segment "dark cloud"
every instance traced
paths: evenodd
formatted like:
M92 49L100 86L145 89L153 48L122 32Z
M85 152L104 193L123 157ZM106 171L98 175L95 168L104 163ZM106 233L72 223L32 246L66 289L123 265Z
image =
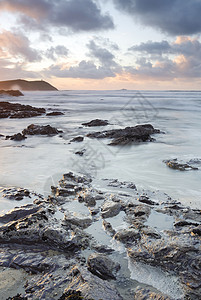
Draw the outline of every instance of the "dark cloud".
M102 79L108 77L115 77L116 75L111 69L104 66L100 66L98 67L91 61L86 61L84 60L79 63L79 65L64 69L63 66L58 66L60 65L50 67L46 72L46 73L49 77L49 75L63 78L75 78L96 79Z
M45 55L45 56L50 59L55 60L58 58L62 57L66 57L67 56L69 51L66 47L62 45L57 45L59 46L49 48L46 52Z
M6 10L11 12L20 14L19 20L24 24L28 24L30 29L34 29L49 30L48 26L61 27L68 28L74 32L81 31L94 31L112 29L114 28L113 20L112 20L111 16L102 14L101 10L98 6L97 3L92 0L56 0L58 1L50 0L36 0L32 1L22 0L2 0L0 3L0 10Z
M110 66L116 64L114 61L115 56L108 50L97 45L94 41L90 41L88 45L88 47L90 50L92 56L97 58L100 62L100 63L104 65L108 65Z
M159 0L113 0L117 8L122 11L127 13L140 21L142 24L153 27L167 33L171 35L187 35L196 34L201 32L201 20L200 16L201 8L201 1L199 0Z
M144 52L150 54L158 54L169 53L171 52L171 48L170 44L166 41L165 40L161 42L155 42L149 41L145 43L142 43L139 45L134 46L128 49L129 51Z

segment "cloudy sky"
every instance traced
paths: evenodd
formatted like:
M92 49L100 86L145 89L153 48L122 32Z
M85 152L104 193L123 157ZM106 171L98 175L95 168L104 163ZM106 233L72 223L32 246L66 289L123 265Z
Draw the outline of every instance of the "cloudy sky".
M32 80L41 79L46 80L60 89L196 89L201 89L201 40L200 36L201 30L201 0L66 0L0 0L0 80L22 78Z

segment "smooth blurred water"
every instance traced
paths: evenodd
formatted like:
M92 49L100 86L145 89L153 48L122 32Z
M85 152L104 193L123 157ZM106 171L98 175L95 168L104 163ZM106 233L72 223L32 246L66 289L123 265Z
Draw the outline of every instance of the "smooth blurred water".
M48 92L25 92L24 97L17 98L7 97L2 100L46 108L50 111L62 111L66 115L51 117L44 116L27 119L0 119L0 134L9 135L20 132L30 124L50 125L63 130L63 137L56 136L52 137L36 136L30 136L21 143L0 138L0 186L11 186L24 187L40 193L49 194L50 186L57 183L62 174L70 170L92 175L96 184L100 187L102 178L117 178L124 181L132 181L140 188L155 190L160 190L188 205L199 208L201 201L201 170L183 172L170 169L164 164L163 160L173 158L188 160L201 157L201 91L132 91L122 90L120 91L70 91ZM82 143L68 143L72 138L79 135L83 136L89 132L131 126L150 122L155 128L158 128L166 134L155 135L156 142L136 145L111 147L107 145L108 140L99 140L86 138ZM104 127L83 128L82 123L97 118L109 120L111 125ZM83 157L73 154L85 148L87 152ZM5 209L5 202L0 199L0 210Z

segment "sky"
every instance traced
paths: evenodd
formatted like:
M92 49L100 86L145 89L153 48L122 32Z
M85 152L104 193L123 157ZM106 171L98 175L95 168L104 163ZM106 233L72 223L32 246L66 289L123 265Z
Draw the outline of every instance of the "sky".
M201 0L67 0L0 0L0 80L20 79L48 81L59 89L73 89L102 90L113 89L154 90L167 90L171 89L182 90L201 90Z

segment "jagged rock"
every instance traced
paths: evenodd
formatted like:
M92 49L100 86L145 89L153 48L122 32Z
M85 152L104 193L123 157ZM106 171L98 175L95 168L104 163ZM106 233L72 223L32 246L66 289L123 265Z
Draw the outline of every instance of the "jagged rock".
M81 142L85 139L83 138L85 137L80 136L76 137L69 141L72 142Z
M48 136L59 134L57 133L62 133L62 131L50 126L51 125L42 126L44 125L38 125L33 124L29 125L26 129L25 128L22 132L23 135L50 135Z
M149 141L153 141L153 138L151 138L150 134L160 133L160 130L156 129L150 124L145 124L143 125L138 125L134 127L127 127L124 129L115 129L106 131L98 132L91 133L87 134L87 137L94 138L109 138L113 141L108 144L110 145L124 145L132 143L144 142Z
M106 218L113 217L119 214L119 213L121 209L122 208L120 203L118 203L111 201L107 200L109 201L105 201L102 206L101 210L101 214L103 218Z
M0 90L0 95L6 95L18 97L19 96L24 96L22 92L18 90Z
M24 105L16 103L12 103L3 101L4 102L0 102L0 118L9 118L7 117L14 118L28 118L32 117L39 116L45 113L45 109L43 108L39 108L33 107L29 105Z
M86 228L90 226L92 224L92 220L91 217L88 217L83 215L77 216L73 214L68 213L67 215L65 212L63 223L64 225L68 225L72 224L82 228Z
M168 167L174 169L182 171L194 170L198 170L198 168L193 166L188 163L177 162L179 161L177 159L173 159L171 160L164 160L164 161Z
M139 231L131 228L129 229L123 229L119 231L114 235L114 239L115 239L125 244L130 244L140 239L140 236Z
M115 279L116 278L115 276L116 272L120 269L120 265L111 260L110 258L105 255L96 253L94 253L89 256L87 261L88 267L89 270L95 275L105 280L111 279Z
M141 233L142 233L153 238L160 239L161 237L161 236L155 229L148 226L146 227L141 228Z
M151 299L156 300L174 300L174 299L160 293L158 293L151 291L148 289L146 289L138 287L135 292L134 300L153 300Z
M30 197L30 191L26 189L18 188L5 188L1 191L3 194L2 196L11 200L15 200L19 201L23 199L25 197Z
M138 200L139 202L144 203L150 205L157 205L159 204L149 199L149 197L143 195L139 197Z
M20 133L16 133L18 134L15 134L11 136L6 136L6 139L8 139L16 141L21 141L27 138L26 136Z
M25 218L27 216L29 216L39 211L40 207L41 206L30 204L28 204L10 211L2 215L0 215L0 222L3 223L7 223L11 221L14 221Z
M82 125L90 127L101 126L105 126L109 124L107 120L93 119L95 120L89 121L91 122L82 123Z
M64 115L64 113L56 111L53 112L47 113L46 112L46 116L55 116Z
M83 156L86 151L86 149L83 149L83 150L75 152L76 155Z
M113 236L114 236L116 232L113 228L112 226L108 221L104 220L103 221L103 226L106 231L109 232L110 235Z

